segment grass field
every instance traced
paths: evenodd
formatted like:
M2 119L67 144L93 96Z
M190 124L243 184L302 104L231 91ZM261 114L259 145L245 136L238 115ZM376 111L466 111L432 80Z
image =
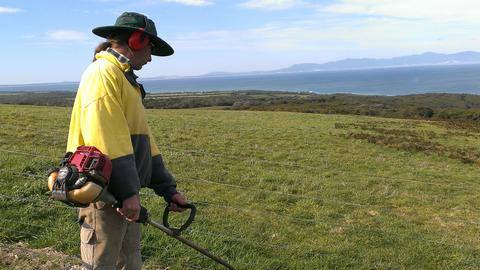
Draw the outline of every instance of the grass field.
M152 130L169 168L177 178L178 186L198 208L197 219L183 235L227 260L238 269L478 269L480 265L480 221L478 193L480 189L478 161L480 152L480 128L473 125L456 125L442 122L386 119L370 117L291 113L280 112L192 110L148 110L148 116ZM73 256L79 253L78 226L75 222L75 211L48 198L45 176L49 168L57 164L64 152L70 113L69 108L0 105L0 242L5 245L21 241L35 248L50 247ZM223 269L211 261L152 227L144 228L142 250L146 267L151 269ZM150 190L143 190L142 203L160 220L164 205L162 198L155 197Z

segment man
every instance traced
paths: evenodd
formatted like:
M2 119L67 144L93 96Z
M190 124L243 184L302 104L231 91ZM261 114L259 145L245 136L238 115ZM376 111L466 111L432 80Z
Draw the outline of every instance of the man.
M159 195L164 197L173 211L182 211L181 205L186 205L186 198L176 191L175 180L166 168L147 123L142 101L145 95L142 85L137 82L133 70L139 70L151 60L151 55L162 56L172 55L174 51L167 43L157 36L154 22L142 14L126 12L119 16L113 26L98 27L92 30L94 34L108 39L97 47L94 61L83 73L72 112L67 147L67 151L74 152L79 145L95 146L112 160L112 173L108 189L122 203L122 207L115 209L102 203L90 204L90 207L80 209L79 213L82 260L86 269L141 269L142 264L140 252L140 224L133 222L139 218L140 208L139 191L141 187L150 187Z

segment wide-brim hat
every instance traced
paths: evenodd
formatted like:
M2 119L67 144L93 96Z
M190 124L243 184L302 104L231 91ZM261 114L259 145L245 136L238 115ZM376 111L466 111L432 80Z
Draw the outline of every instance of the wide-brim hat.
M125 12L119 16L113 26L103 26L94 28L92 32L97 35L104 38L108 38L112 33L121 30L128 31L132 32L136 30L141 30L150 37L150 40L153 45L152 50L152 55L161 56L168 56L173 54L174 52L173 48L166 42L156 35L157 33L155 25L153 21L144 15L138 13L132 12Z

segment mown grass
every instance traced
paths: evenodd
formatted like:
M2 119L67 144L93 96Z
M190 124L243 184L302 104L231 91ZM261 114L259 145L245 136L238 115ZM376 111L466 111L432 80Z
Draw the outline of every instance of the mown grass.
M198 206L197 218L184 236L224 258L239 269L476 269L480 264L478 193L480 187L477 160L479 156L480 128L473 126L454 126L442 122L386 119L369 117L270 112L198 110L148 110L148 116L152 130L169 168L176 176L179 188ZM5 242L27 241L33 248L50 246L72 255L78 255L78 226L75 222L75 211L49 200L44 176L50 167L55 165L64 152L70 110L66 108L0 105L0 112L0 241ZM146 266L151 268L168 266L172 269L223 269L211 261L152 227L144 228L142 251ZM146 189L142 195L143 204L160 220L164 201Z

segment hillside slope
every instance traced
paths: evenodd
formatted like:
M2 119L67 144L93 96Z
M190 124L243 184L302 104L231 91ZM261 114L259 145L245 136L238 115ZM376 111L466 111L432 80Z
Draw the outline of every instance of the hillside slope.
M475 126L456 126L452 123L429 121L388 119L375 117L247 111L193 110L148 110L149 124L168 166L177 178L179 188L198 206L198 217L184 236L224 258L240 269L477 269L480 262L478 195L480 129ZM70 113L70 108L0 105L0 211L0 242L7 244L22 241L34 248L50 247L70 255L78 255L78 226L75 221L75 211L48 198L45 175L49 168L57 163L64 152ZM188 269L222 269L209 260L153 228L143 227L142 251L146 265L153 268ZM149 190L143 190L142 203L151 211L154 218L160 219L164 202Z

